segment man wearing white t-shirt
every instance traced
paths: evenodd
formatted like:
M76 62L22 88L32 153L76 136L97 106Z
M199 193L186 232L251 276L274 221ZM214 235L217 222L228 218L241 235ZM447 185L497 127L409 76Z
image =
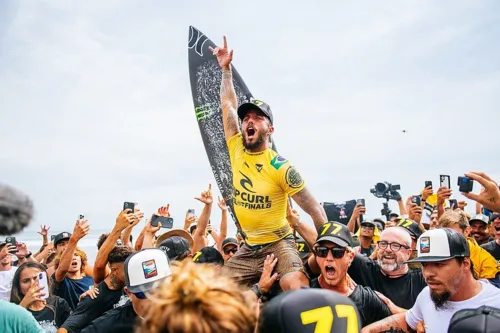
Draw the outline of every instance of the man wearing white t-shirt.
M18 267L12 266L12 257L11 253L16 250L16 247L10 244L6 243L2 243L0 246L0 299L3 299L7 301L10 301L11 290L12 286L12 281L15 273Z
M418 257L408 262L420 262L422 266L422 273L428 285L419 295L413 307L409 310L389 317L364 328L361 333L378 332L415 332L420 321L424 322L426 333L442 333L447 331L452 315L462 309L473 309L485 305L500 308L500 290L492 285L486 280L476 280L470 258L470 251L465 237L453 229L443 228L426 231L419 239L417 245Z

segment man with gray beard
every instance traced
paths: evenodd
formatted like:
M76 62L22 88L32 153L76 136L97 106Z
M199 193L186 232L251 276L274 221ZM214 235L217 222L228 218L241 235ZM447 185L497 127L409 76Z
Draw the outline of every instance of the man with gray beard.
M406 309L412 308L420 292L426 287L426 283L420 270L411 270L406 263L410 258L412 251L411 247L412 240L408 232L403 227L390 227L382 232L380 239L377 245L377 262L361 255L357 254L347 272L355 282L359 284L370 288L381 293L391 300L397 306Z

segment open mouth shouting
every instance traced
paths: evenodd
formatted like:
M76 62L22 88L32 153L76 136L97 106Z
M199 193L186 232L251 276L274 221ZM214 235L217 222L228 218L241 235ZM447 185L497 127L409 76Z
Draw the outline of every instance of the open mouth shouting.
M253 127L254 126L250 125L247 128L246 135L247 133L247 137L250 141L251 140L255 137L256 131Z
M327 265L325 268L326 274L326 278L332 280L330 279L334 279L336 275L336 271L335 267L331 265Z

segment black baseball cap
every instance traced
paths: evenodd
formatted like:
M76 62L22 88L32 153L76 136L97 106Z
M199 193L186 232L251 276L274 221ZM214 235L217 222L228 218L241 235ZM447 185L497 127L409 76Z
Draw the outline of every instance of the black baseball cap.
M240 105L237 111L238 117L242 120L243 120L247 113L252 110L256 110L261 112L262 113L270 120L271 124L273 124L273 116L269 105L266 103L260 100L255 100L255 99L251 101Z
M410 235L411 236L417 239L421 236L423 232L420 228L418 223L410 219L406 218L402 218L397 220L397 226L400 227L404 228Z
M187 239L179 236L173 236L169 238L158 244L160 245L157 247L166 253L170 261L174 261L182 254L190 249L190 245Z
M72 235L71 233L67 232L63 232L58 234L54 237L53 243L55 247L56 247L58 243L65 240L69 240Z
M237 240L238 239L232 238L226 238L222 243L222 249L223 249L228 245L232 245L239 246L239 244Z
M396 213L390 213L389 217L391 218L394 217L398 217L400 216Z
M207 263L223 265L224 264L224 260L222 256L218 250L216 248L212 247L204 247L193 255L193 262L198 263Z
M359 224L362 226L368 226L377 227L377 224L374 222L370 220L365 220Z
M499 331L500 325L500 309L484 305L476 309L465 309L457 311L451 318L448 333L495 333Z
M495 213L497 212L493 213L492 213L490 217L490 223L492 223L495 219L500 218L500 213Z
M295 240L297 247L297 249L302 260L308 257L311 252L309 247L306 242L302 237L300 237Z
M341 247L352 247L353 241L351 234L347 226L341 223L337 222L327 222L321 227L321 231L318 236L315 244L325 241L329 241Z
M447 260L458 257L470 257L470 250L466 238L454 229L446 228L429 230L422 234L418 240L417 248L418 252L418 256L415 258L407 261L408 263L413 262L438 262Z
M317 324L316 321L306 324L302 323L301 315L309 311L318 311L317 315L321 314L319 309L332 314L332 318L336 311L336 307L340 305L354 315L355 324L356 330L348 330L348 321L350 326L352 321L344 320L338 320L338 314L336 314L329 331L333 333L360 332L361 328L361 322L359 313L354 303L347 297L336 292L324 289L307 288L286 292L274 298L266 305L263 308L259 318L258 333L310 333L314 332Z

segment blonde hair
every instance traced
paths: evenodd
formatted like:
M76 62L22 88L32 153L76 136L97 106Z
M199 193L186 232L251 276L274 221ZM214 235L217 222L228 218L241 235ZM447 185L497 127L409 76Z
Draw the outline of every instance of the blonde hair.
M82 273L86 271L85 270L88 261L86 253L81 249L78 247L77 246L73 254L79 256L81 259L81 268L80 270ZM56 269L59 267L60 261L62 256L64 252L57 254L54 260L54 265Z
M151 298L151 305L142 323L137 329L137 333L187 332L192 333L253 333L257 322L256 312L245 296L244 291L231 279L220 274L212 266L201 264L196 264L191 261L187 261L171 263L172 275L164 281L153 294Z
M466 213L461 210L457 210L451 211L452 210L445 212L440 218L438 222L438 226L441 228L448 228L454 225L454 224L458 224L461 230L465 231L468 226L469 228L469 221L467 216Z

